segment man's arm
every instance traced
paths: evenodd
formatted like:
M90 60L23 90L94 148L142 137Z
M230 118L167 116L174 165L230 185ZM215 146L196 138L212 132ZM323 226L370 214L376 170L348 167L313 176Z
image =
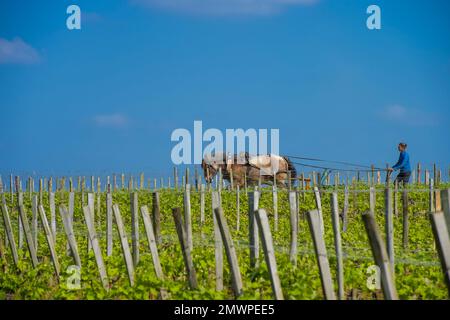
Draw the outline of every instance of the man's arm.
M392 168L392 169L397 170L402 168L405 164L404 161L405 163L405 155L403 151L402 154L401 152L399 158L397 162Z

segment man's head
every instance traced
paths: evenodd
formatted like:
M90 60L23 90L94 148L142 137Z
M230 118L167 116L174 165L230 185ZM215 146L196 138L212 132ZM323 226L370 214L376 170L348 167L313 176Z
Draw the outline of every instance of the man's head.
M406 150L407 148L407 144L403 142L400 142L398 145L398 151L399 151L401 152Z

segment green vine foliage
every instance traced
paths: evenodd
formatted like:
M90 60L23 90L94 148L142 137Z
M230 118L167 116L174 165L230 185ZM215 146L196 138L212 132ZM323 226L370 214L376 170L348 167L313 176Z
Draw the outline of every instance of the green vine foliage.
M38 251L39 265L33 269L25 241L19 252L20 261L18 267L14 265L10 250L6 243L4 226L0 223L0 237L2 241L0 264L0 299L161 299L161 291L170 299L233 299L230 270L224 253L224 289L220 292L215 290L215 264L213 220L211 206L211 194L206 191L205 223L200 225L200 194L195 190L191 192L192 221L194 239L193 258L198 280L199 288L193 291L189 288L183 258L172 215L172 208L178 207L183 208L183 191L159 189L160 197L162 242L157 246L164 275L164 281L157 278L140 214L140 261L135 270L135 285L131 288L115 222L113 255L106 257L106 194L101 192L100 215L96 210L95 223L108 275L109 289L105 290L102 285L93 251L87 251L87 234L82 211L82 195L78 191L75 196L74 229L82 263L80 274L79 288L73 288L73 259L67 252L67 243L58 209L57 214L57 250L61 271L59 280L55 275L43 228L39 220ZM428 192L413 190L424 186L410 186L408 205L409 235L407 248L403 248L402 239L403 222L401 192L397 194L397 215L394 219L395 281L400 299L447 299L447 293L428 217ZM309 229L305 216L306 212L316 207L313 193L309 191L299 195L299 211L298 258L295 266L289 262L290 228L288 195L285 190L278 190L278 228L275 232L271 188L263 188L259 206L266 209L269 216L275 248L278 271L285 299L323 299L320 276ZM344 289L346 299L383 299L382 290L368 288L368 266L375 265L360 214L369 210L369 196L367 184L352 184L349 195L348 228L342 235L344 258ZM248 233L248 194L240 190L240 227L237 231L236 191L223 190L221 195L222 205L236 248L243 281L243 294L239 299L273 299L268 270L261 250L259 267L252 269L249 264ZM330 265L336 289L336 260L330 209L330 193L335 187L325 187L322 197L322 203L325 226L325 238ZM113 192L113 203L119 205L128 236L131 232L130 192L126 191ZM380 230L384 231L384 186L379 185L376 194L376 218ZM16 240L18 239L18 211L9 194L5 194ZM147 190L138 191L139 205L147 205L151 212L152 204L152 193ZM56 208L61 204L67 205L69 193L60 191L56 195ZM26 211L31 222L31 200L28 193L24 193ZM48 219L50 219L48 196L44 192L43 203ZM338 190L339 207L342 212L344 200L343 187ZM353 189L365 191L353 193Z

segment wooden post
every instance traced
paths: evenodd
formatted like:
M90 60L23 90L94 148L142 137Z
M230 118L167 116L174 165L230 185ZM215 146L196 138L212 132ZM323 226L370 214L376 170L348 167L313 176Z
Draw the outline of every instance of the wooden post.
M392 189L388 187L385 190L385 221L386 243L386 248L391 267L390 266L391 270L394 270L394 262L395 264L394 255L394 225L393 221L392 202Z
M376 225L375 217L369 212L365 212L362 216L367 234L368 236L371 248L376 265L380 268L381 274L381 283L384 296L386 300L397 300L398 298L394 280L394 273L391 267L392 265L390 261L387 253L377 223Z
M248 172L244 171L244 185L245 193L248 193L248 188L247 177L247 173Z
M112 201L112 195L110 191L110 186L109 185L107 190L106 197L106 253L108 257L112 255L113 249L113 225L112 227L113 222Z
M163 280L164 277L160 261L153 227L147 206L141 206L141 213L143 220L149 246L150 251L152 256L153 264L155 269L155 273L158 279Z
M274 232L277 232L278 230L278 195L276 182L276 175L274 175L274 184L272 188L273 189L272 192L273 208L274 220Z
M450 240L449 231L447 228L447 223L443 212L435 212L429 214L431 222L433 233L435 239L436 247L438 251L441 264L442 270L444 274L444 280L447 286L448 292L449 297L450 295Z
M120 238L123 255L126 265L129 281L131 286L134 286L134 269L135 265L131 254L129 245L125 229L118 205L114 203L113 210L115 219Z
M23 223L21 219L20 218L20 214L18 217L18 245L19 249L21 249L23 245L24 231L23 227ZM17 192L18 206L23 206L23 193L19 191Z
M258 227L255 216L255 212L258 210L259 204L259 191L248 192L248 205L249 235L250 257L250 267L253 268L257 267L259 264L259 244Z
M177 167L174 167L174 185L176 190L178 190L178 176Z
M296 192L294 191L289 191L289 197L290 219L290 223L291 227L290 229L291 233L290 240L290 262L294 265L298 264L297 263L297 242L298 230L297 211L296 204L297 206L296 197Z
M191 289L197 289L198 287L196 272L194 267L190 249L187 245L187 243L183 225L180 208L173 208L172 213L174 220L178 237L183 255L184 260L188 275L189 283Z
M320 219L320 214L318 210L307 211L307 217L310 230L313 241L318 264L321 278L322 287L325 299L330 300L336 300L330 268L324 238L324 234L320 228L321 224Z
M56 242L49 225L47 219L44 209L43 205L39 205L39 213L44 230L51 255L52 260L55 271L56 276L59 277L60 271L60 267L57 254L55 248Z
M101 230L102 219L101 218L101 181L99 176L97 179L97 190L96 188L97 194L97 202L96 200L97 208L97 212L98 222L98 226Z
M11 173L10 178L10 201L12 205L14 202L14 196L13 181L13 176Z
M185 228L186 234L187 244L191 252L193 250L192 229L191 209L190 196L190 184L186 184L186 188L185 188L183 200L184 206L184 218Z
M441 191L441 202L442 210L444 213L444 218L446 222L447 229L450 233L450 188L442 190Z
M36 251L34 244L33 238L28 221L28 219L23 205L19 205L19 212L22 223L29 252L32 262L34 268L36 268L38 264L38 261Z
M43 195L43 182L42 178L40 179L39 180L39 203L42 204L43 202L42 203Z
M376 199L375 198L375 189L372 185L369 190L369 196L370 212L374 214L375 214Z
M342 231L345 232L347 231L348 217L347 218L348 213L349 203L349 192L347 184L344 188L344 203L342 215Z
M229 171L230 178L230 182L231 190L234 190L234 186L233 171L231 167Z
M92 225L95 226L95 216L94 218L95 212L95 201L93 193L88 193L87 197L88 199L88 206L90 211L90 215L89 216L91 219ZM92 245L90 241L87 241L87 246L89 252L92 248ZM87 235L88 239L89 239L89 234Z
M214 213L216 209L221 208L221 202L220 195L218 191L214 191L211 196L212 202L212 208L214 228L215 257L215 261L216 269L215 267L216 275L216 290L219 291L223 290L223 245L219 227L216 217Z
M86 186L85 182L85 178L83 175L82 179L81 192L81 202L83 208L85 204L85 192Z
M433 179L431 179L429 183L429 212L435 212L434 199L434 194Z
M324 234L324 225L322 208L321 201L321 197L320 192L317 186L315 186L314 189L315 201L316 205L319 215L320 231L321 229L322 234Z
M51 193L49 194L50 210L50 214L51 226L54 240L55 238L56 240L56 222L55 201L55 194ZM73 225L73 212L75 204L75 193L73 192L69 192L69 202L68 209L69 207L68 216L68 220L69 218L71 224ZM66 245L67 251L67 255L71 255L71 251L69 242L67 242Z
M50 220L50 225L52 233L54 239L56 239L57 230L56 225L56 218L55 199L55 193L51 192L50 192L48 196L49 196L49 200ZM72 205L72 211L73 213L74 197L74 193L70 191L69 196L69 208L71 203Z
M89 242L91 243L94 253L102 284L105 290L109 290L109 285L106 270L100 248L95 228L93 216L94 213L91 211L89 206L84 206L83 211L85 222L88 230L89 238Z
M284 299L280 281L277 269L274 247L273 246L273 241L268 220L266 212L264 209L260 209L255 212L255 214L259 229L266 263L268 267L271 283L272 288L274 295L275 300L282 300Z
M157 191L152 193L152 211L153 225L156 242L158 244L162 243L161 242L160 220L160 209L159 194Z
M139 261L139 225L138 200L138 196L137 192L133 192L130 194L131 218L131 225L132 233L131 237L132 243L132 248L133 262L135 267L138 265Z
M81 267L81 261L79 256L77 244L76 239L74 235L72 222L70 218L69 214L65 206L61 205L60 204L59 209L59 210L63 224L64 229L67 237L71 253L72 256L77 266Z
M402 194L402 202L403 222L403 248L405 251L408 247L409 220L408 213L408 192L406 188L404 188Z
M35 194L32 198L32 221L31 228L34 246L37 253L38 247L38 198Z
M145 180L144 173L141 173L140 176L140 184L139 189L142 190L144 189L144 184Z
M334 240L336 255L337 265L337 269L338 295L339 300L345 300L344 291L344 271L343 266L342 247L340 230L339 213L338 200L338 196L337 192L333 192L330 197L331 207L331 215L333 227L334 236Z
M435 184L433 185L436 186L437 186L437 180L438 182L437 178L438 180L437 175L437 170L435 162L433 165L433 179Z
M13 232L11 224L11 221L9 216L8 209L5 202L4 201L1 205L4 224L4 225L6 232L8 241L11 251L13 258L14 263L16 267L18 267L19 259Z
M242 293L243 283L242 285L242 280L234 244L228 226L225 216L224 216L222 208L217 207L214 212L219 228L225 248L225 250L230 268L231 273L232 287L235 297L239 297Z

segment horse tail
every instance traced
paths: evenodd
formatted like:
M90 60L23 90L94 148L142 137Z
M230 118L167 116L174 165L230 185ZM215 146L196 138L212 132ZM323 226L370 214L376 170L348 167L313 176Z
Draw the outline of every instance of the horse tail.
M288 157L284 156L283 158L287 163L288 167L288 171L292 172L291 173L291 179L295 179L297 176L297 171L295 167L291 161Z

